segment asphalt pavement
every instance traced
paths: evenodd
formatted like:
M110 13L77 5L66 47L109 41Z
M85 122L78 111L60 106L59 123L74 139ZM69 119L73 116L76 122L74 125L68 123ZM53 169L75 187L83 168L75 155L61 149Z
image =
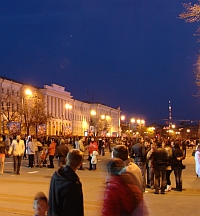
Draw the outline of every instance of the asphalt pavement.
M23 160L21 170L21 175L13 175L13 167L12 158L6 158L4 174L0 176L0 191L1 195L0 200L0 216L7 216L34 215L33 206L33 196L39 191L43 191L48 197L49 185L53 173L54 173L57 168L57 160L54 161L55 167L53 170L45 167L41 168L27 168L28 160ZM172 190L163 194L156 195L153 190L149 189L144 194L144 198L147 204L150 216L192 216L196 216L200 210L199 198L200 196L200 178L197 178L195 172L194 157L191 157L192 149L187 149L187 156L184 162L186 168L183 172L183 191L179 192ZM107 173L105 168L108 160L110 159L110 154L107 149L105 156L98 156L99 161L98 162L96 171L88 171L89 163L87 160L87 155L85 155L84 165L85 169L84 171L78 170L77 173L81 180L83 186L84 202L85 216L100 216L101 212L106 179ZM176 187L175 186L174 174L171 173L172 188Z

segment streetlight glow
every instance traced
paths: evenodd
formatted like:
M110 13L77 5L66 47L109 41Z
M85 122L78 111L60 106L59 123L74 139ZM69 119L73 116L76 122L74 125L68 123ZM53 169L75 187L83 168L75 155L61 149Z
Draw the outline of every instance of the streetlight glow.
M110 116L106 116L106 120L109 120L110 118Z
M101 115L101 119L105 119L105 115Z
M95 110L91 110L91 115L94 115L92 116L96 115L96 111Z
M131 123L135 123L135 119L133 118L131 118Z
M125 115L121 116L121 120L124 121L125 120L125 116L123 116Z
M72 106L70 104L66 104L65 107L67 109L72 109Z
M25 92L26 95L31 96L32 95L32 91L30 89L26 89Z
M140 118L139 120L138 118L137 123L140 124L141 122Z

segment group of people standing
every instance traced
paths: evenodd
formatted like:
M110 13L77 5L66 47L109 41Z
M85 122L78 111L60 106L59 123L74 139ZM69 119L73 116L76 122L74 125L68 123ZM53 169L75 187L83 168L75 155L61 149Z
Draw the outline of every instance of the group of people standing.
M150 187L155 190L155 194L159 194L159 189L161 194L171 190L171 185L170 174L174 171L176 187L175 190L182 191L182 170L185 168L182 162L185 158L187 154L182 150L180 141L160 140L162 139L145 140L141 137L137 139L135 144L128 148L126 145L117 145L113 148L112 155L112 159L108 161L107 168L108 174L106 182L102 212L102 216L117 215L115 216L128 215L134 216L137 215L146 215L148 212L143 199L143 195L146 187ZM53 137L47 148L49 156L49 168L54 168L53 160L55 156L58 158L59 168L52 176L49 191L48 209L46 204L44 212L48 210L48 216L64 215L77 216L84 216L83 197L82 184L76 172L78 170L84 170L83 166L83 162L85 150L85 137L80 138L75 141L75 149L70 150L66 144L64 139L60 139L59 145ZM29 160L30 167L37 163L32 156L32 152L35 157L38 148L38 152L40 152L40 143L34 137L29 140L25 146L19 135L12 142L7 152L9 155L13 154L14 170L15 174L20 174L21 161L26 147ZM97 140L93 137L89 141L88 150L89 170L96 170L97 166L97 154L104 156L105 143L102 138ZM6 152L6 146L2 144L0 137L0 158L2 163L2 152ZM200 165L200 146L198 146L195 155L195 159L198 158ZM47 198L42 197L42 200L47 202ZM200 176L199 170L197 170L197 176ZM37 202L41 201L38 197Z
M108 216L113 215L117 216L126 215L147 215L147 208L145 208L143 197L143 178L139 167L130 160L128 149L125 145L118 145L113 148L112 158L107 165L108 176L107 177L102 210L102 216ZM84 152L78 149L73 149L68 152L66 166L62 166L53 174L50 185L49 194L49 202L48 216L53 216L57 215L62 216L83 216L84 214L82 185L76 172L82 165ZM88 148L89 152L97 148L95 140L91 139L90 145Z
M155 194L159 194L159 189L161 189L161 194L163 194L167 191L171 191L171 183L170 176L173 170L175 176L176 186L175 191L182 191L182 171L185 167L182 162L186 156L181 148L180 142L178 141L171 142L170 140L163 140L159 139L151 140L144 140L143 138L139 138L136 143L132 146L131 150L130 155L141 170L143 178L143 191L147 187L155 189Z

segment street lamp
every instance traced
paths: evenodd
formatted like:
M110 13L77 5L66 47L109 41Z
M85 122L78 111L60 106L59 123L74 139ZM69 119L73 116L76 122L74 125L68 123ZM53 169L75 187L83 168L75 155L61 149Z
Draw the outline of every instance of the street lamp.
M131 118L131 123L135 123L135 119L133 118Z
M25 92L25 93L27 96L31 96L32 95L32 91L30 89L26 89Z
M91 115L94 116L96 115L96 111L95 110L91 110Z
M125 120L125 116L123 114L121 117L122 122L123 121Z
M29 99L32 97L33 93L31 89L28 88L24 90L24 95L22 97L22 113L23 113L22 115L24 116L24 120L25 122L24 121L26 128L26 132L28 136L29 134L29 130L31 121L30 118L31 112L30 114L30 109L31 109L33 105Z
M103 120L107 117L105 115L101 115L101 119Z
M67 108L68 113L67 117L68 115L68 121L69 119L69 110L72 109L72 105L68 104L65 105L66 110Z
M143 119L141 120L142 119L137 119L137 123L139 126L140 131L140 135L141 135L142 127L143 126L145 125L145 121Z

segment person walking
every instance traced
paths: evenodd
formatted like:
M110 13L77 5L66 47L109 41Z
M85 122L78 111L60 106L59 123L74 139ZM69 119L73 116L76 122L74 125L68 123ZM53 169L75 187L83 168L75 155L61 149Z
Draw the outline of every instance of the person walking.
M83 137L85 136L81 137L76 146L76 148L80 150L83 154L84 156L85 148L84 144L85 140L85 137ZM79 170L85 170L83 167L82 162L79 168Z
M65 145L65 140L63 139L60 140L60 144L61 145L57 146L56 151L56 156L58 159L58 165L61 166L65 166L66 164L66 157L69 151L69 149L67 145Z
M10 136L6 135L5 144L7 153L9 150L11 142L9 137Z
M117 158L113 158L108 162L107 167L108 173L110 174L104 195L104 199L102 212L102 216L108 216L137 215L142 215L141 213L139 214L134 214L134 212L137 208L139 206L143 207L142 203L143 201L143 192L133 183L132 182L132 178L130 173L124 173L120 174L120 172L124 167L124 163L121 159ZM143 210L142 208L141 211Z
M30 137L28 142L27 145L27 151L29 164L28 166L29 168L33 168L34 166L34 162L35 148L35 143L33 137Z
M200 177L200 145L198 145L195 153L195 158L194 156L195 160L195 168L197 177Z
M54 168L54 164L53 161L55 153L56 147L55 139L53 138L52 137L51 142L48 148L48 152L50 164L49 166L48 164L48 168Z
M145 174L146 168L146 153L144 144L144 140L141 136L141 138L138 138L137 143L132 146L130 155L131 155L132 158L134 158L134 162L140 169L142 173L143 181L143 190L145 193L146 183L146 178Z
M92 170L95 171L96 170L96 166L98 161L97 157L98 153L97 151L93 151L91 161L92 166Z
M95 140L93 139L95 138L91 138L91 141L88 148L88 154L89 166L89 170L92 170L92 163L91 162L93 151L98 151L98 146Z
M25 149L24 141L22 140L21 139L20 135L17 135L16 139L13 140L9 149L8 155L9 154L10 156L12 152L13 154L13 158L14 164L13 162L14 168L14 173L18 175L20 175L20 169L21 165L22 157L24 153Z
M150 184L150 188L153 189L154 189L154 178L155 174L154 170L154 166L153 162L152 155L156 147L156 144L154 143L151 144L151 148L150 150L147 154L148 168L149 166L148 170L149 172Z
M167 157L167 153L165 149L163 148L162 147L162 143L161 141L157 141L156 146L157 144L157 148L152 152L152 156L154 169L155 177L155 181L154 185L155 189L155 194L158 194L159 192L159 187L161 186L161 194L163 194L165 193L166 179L166 166L168 158ZM160 183L161 185L159 185Z
M34 166L36 167L39 167L39 160L41 151L43 146L41 142L36 138L33 139L35 146L34 144L35 148L34 162Z
M166 149L168 159L166 169L166 180L167 186L165 190L166 192L171 190L171 182L170 177L172 170L171 162L172 160L172 150L170 142L166 142L165 147L165 151Z
M50 216L83 216L84 214L83 199L82 184L77 174L76 175L76 171L81 164L81 163L83 159L83 154L80 150L76 149L71 149L73 150L70 150L67 156L67 163L65 167L61 166L53 175L51 181L49 191L49 210L47 215Z
M129 154L128 149L125 145L116 145L113 150L112 155L113 158L118 158L122 160L124 164L125 167L122 169L120 173L127 172L131 174L133 179L134 184L138 187L141 192L143 192L143 179L141 171L139 167L134 163L133 163L131 158L129 158Z
M4 165L6 150L6 145L4 141L3 142L3 138L4 137L0 136L0 174L3 174L4 170Z
M185 157L183 153L182 149L180 149L180 146L178 142L176 141L174 144L174 148L172 150L172 168L174 171L175 178L176 184L176 189L174 190L178 191L182 191L182 171L183 167L182 160L186 158Z

